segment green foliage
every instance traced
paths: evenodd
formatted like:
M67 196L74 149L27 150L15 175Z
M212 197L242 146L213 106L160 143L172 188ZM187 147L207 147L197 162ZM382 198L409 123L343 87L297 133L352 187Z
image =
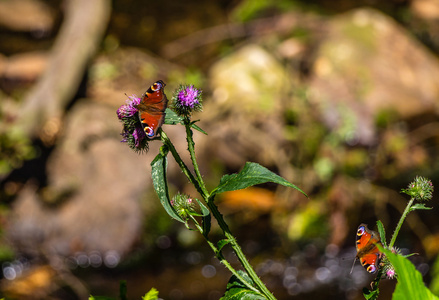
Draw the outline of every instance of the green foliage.
M184 119L183 117L178 115L172 110L168 108L166 110L165 120L165 124L172 125L174 125L179 124L184 125ZM207 133L193 122L191 124L191 128L192 128L202 133L207 135Z
M379 293L379 289L374 290L370 290L366 288L364 288L363 291L363 296L364 296L366 300L374 300L378 298Z
M151 288L151 290L145 294L146 295L142 297L142 300L157 300L158 298L159 293L157 289L153 288ZM127 300L127 290L126 281L121 281L120 284L119 300ZM90 295L88 299L89 300L116 300L115 298L103 296L94 296Z
M264 183L271 182L279 184L296 189L302 193L307 196L304 192L295 185L286 180L278 175L272 172L266 168L256 163L251 162L247 162L244 167L240 172L236 174L226 175L221 178L219 186L213 190L210 196L211 198L217 194L229 191L233 191L243 189L255 185Z
M209 210L202 202L197 199L198 204L200 205L202 216L202 230L203 230L202 234L207 238L211 228L211 215Z
M433 209L431 207L427 207L423 204L422 203L418 203L414 205L410 208L410 211L419 210L429 210Z
M381 221L379 219L377 222L377 226L381 241L382 245L385 247L387 247L386 236L385 230L383 225Z
M259 293L248 289L236 276L232 276L227 285L226 291L223 297L220 298L220 300L266 300L266 298ZM245 280L253 286L254 284L250 277L243 271L239 270L238 272L244 280Z
M20 167L24 161L36 157L36 152L32 145L32 144L28 137L22 132L15 129L3 132L0 132L0 174L6 174L12 170L12 169Z
M120 280L119 293L120 300L127 300L127 285L125 280L122 280L121 282Z
M277 9L281 11L286 11L293 8L297 6L296 1L286 0L277 1L263 0L247 0L241 2L235 10L232 17L240 21L248 21L258 16L258 15L271 8Z
M146 295L142 297L142 300L157 300L158 298L159 293L157 289L153 288L151 288L151 289Z
M166 175L167 173L167 156L168 150L166 146L162 146L159 154L154 159L151 164L152 169L151 174L154 188L159 198L162 205L167 213L173 218L183 223L187 223L175 210L172 206L170 201L168 188Z
M394 267L396 272L398 275L398 282L394 291L392 299L396 300L429 299L439 299L438 297L434 296L431 292L425 285L423 281L422 276L419 271L416 270L414 266L406 257L392 253L393 252L389 250L383 249L382 250Z
M432 278L430 288L432 292L436 295L439 295L439 255L438 257L437 255L436 260L432 268L431 273Z

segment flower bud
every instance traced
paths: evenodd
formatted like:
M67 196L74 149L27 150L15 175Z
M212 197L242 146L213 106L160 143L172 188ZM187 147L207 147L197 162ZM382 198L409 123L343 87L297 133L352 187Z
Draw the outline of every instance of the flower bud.
M187 219L187 218L190 214L195 213L195 207L193 198L187 195L178 193L172 198L171 203L175 210L183 219Z
M407 189L403 189L401 192L405 193L419 201L427 201L431 199L434 188L432 183L429 179L419 176L417 176L414 181L410 183Z

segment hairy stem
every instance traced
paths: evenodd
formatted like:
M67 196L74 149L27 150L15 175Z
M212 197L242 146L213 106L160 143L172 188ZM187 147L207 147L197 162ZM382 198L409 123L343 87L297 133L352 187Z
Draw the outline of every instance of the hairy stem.
M218 251L217 247L203 234L202 234L208 244L211 248L215 254L218 260L235 276L248 288L253 291L261 293L260 292L260 291L254 287L243 278L242 277L231 265L223 256L221 251ZM190 216L190 217L194 223L200 233L204 233L202 228L193 216Z
M396 238L399 232L406 217L410 211L411 206L412 206L415 199L416 198L411 198L404 211L401 217L393 234L391 240L389 244L389 249L393 249L392 248L396 240Z

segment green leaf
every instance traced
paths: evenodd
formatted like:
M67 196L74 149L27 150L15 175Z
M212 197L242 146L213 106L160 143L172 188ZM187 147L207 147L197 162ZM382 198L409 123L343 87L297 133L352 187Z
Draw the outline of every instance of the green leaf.
M182 124L183 122L183 117L182 117L178 115L172 110L168 108L166 108L165 113L165 121L164 123L169 125Z
M192 128L206 135L207 135L209 134L197 125L194 123L192 123L191 125L191 129Z
M386 246L387 248L386 237L385 230L383 225L381 221L379 220L378 219L377 224L378 232L380 236L381 242L385 248Z
M287 180L272 172L266 168L256 163L251 162L247 162L244 167L240 172L236 174L226 175L221 178L219 186L211 192L210 198L213 198L214 195L225 192L243 189L251 186L268 182L272 182L296 189L302 193L307 196L303 191L293 184L287 181Z
M429 289L425 285L421 273L415 269L414 265L406 258L404 256L395 254L391 251L383 248L379 246L381 251L384 253L394 267L397 275L398 282L394 291L392 299L395 300L411 300L413 299L438 300L439 298L433 295Z
M363 296L364 296L366 300L376 300L378 298L379 294L379 289L374 290L370 290L367 288L363 288Z
M158 298L159 293L157 289L153 288L151 288L151 289L146 295L142 297L142 300L157 300Z
M167 213L173 218L183 223L186 223L185 220L180 217L171 204L169 196L168 187L166 178L167 166L167 156L168 150L166 146L162 146L160 152L151 163L152 168L151 173L154 188L159 198L162 205Z
M223 239L217 242L217 251L220 252L224 246L230 243L231 241L228 239Z
M127 300L127 284L125 280L121 280L120 283L119 290L119 294L120 300Z
M202 223L202 227L203 231L202 234L207 238L211 228L211 215L209 210L202 202L197 199L196 199L201 209Z
M261 294L257 292L248 289L237 277L233 275L229 281L227 285L226 291L223 297L220 298L220 300L264 300L268 299ZM243 279L252 285L254 285L252 280L246 273L239 269L238 272Z
M419 210L429 210L433 209L431 207L427 207L423 204L422 203L418 203L410 207L410 211Z
M178 115L172 110L168 108L167 108L165 112L166 113L165 118L165 122L163 123L170 125L174 125L179 124L184 125L184 118ZM207 135L207 133L197 125L195 123L195 121L191 123L191 128L192 128L206 135Z

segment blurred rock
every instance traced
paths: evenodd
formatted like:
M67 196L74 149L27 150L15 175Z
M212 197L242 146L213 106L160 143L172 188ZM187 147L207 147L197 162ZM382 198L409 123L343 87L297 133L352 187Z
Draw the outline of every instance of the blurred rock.
M32 32L41 36L46 35L50 30L51 32L54 22L54 18L50 7L44 2L36 0L14 0L12 1L0 1L0 25L16 31L21 31Z
M29 185L15 201L7 234L18 252L34 258L41 257L74 256L78 253L98 252L105 258L105 254L111 251L119 258L129 250L137 238L141 228L143 216L139 202L148 182L147 162L139 164L139 156L129 151L126 145L120 143L120 124L116 121L115 108L104 106L84 99L74 106L70 113L61 139L51 156L47 167L48 185L40 194Z
M213 94L211 101L207 102L204 109L203 120L207 120L211 128L207 139L216 143L209 142L203 151L211 157L213 152L219 160L226 162L231 166L240 167L250 158L256 159L262 163L272 164L281 143L284 141L282 128L283 124L282 119L283 108L282 104L291 85L291 78L281 64L268 52L263 48L255 44L245 46L219 61L210 70L210 83Z
M47 53L41 52L30 52L28 53L18 54L2 59L2 62L0 64L0 79L2 82L2 86L4 90L9 90L12 88L8 85L15 84L27 84L34 83L40 76L44 71L47 65L48 57Z
M370 145L376 142L375 120L381 112L392 112L404 119L432 112L437 114L439 107L439 62L427 49L412 37L390 18L377 11L369 9L359 9L334 18L327 24L328 34L318 48L310 82L311 100L320 111L323 120L333 131L349 125L350 129L346 136L346 143Z
M414 13L419 17L423 19L430 20L439 20L439 2L435 0L413 0L411 3L411 8Z

